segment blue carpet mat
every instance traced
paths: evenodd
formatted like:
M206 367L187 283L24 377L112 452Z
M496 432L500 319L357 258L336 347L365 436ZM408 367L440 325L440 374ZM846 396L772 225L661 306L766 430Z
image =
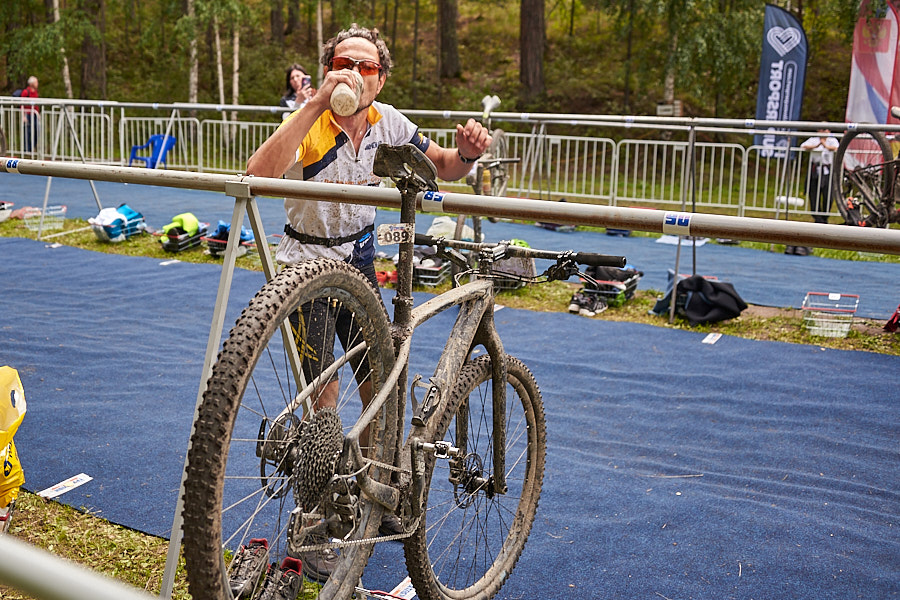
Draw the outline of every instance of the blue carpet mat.
M706 243L696 249L696 269L698 273L731 282L744 300L756 305L800 308L807 292L832 292L860 295L857 316L887 320L900 302L900 269L899 265L870 262L829 260L813 256L803 257ZM675 270L676 247L645 238L623 238L592 232L559 233L532 226L483 221L486 239L490 241L514 238L525 239L532 247L555 250L571 249L625 255L631 265L644 272L639 289L666 290L668 270ZM174 215L188 210L214 227L219 219L230 223L234 200L221 194L158 187L97 182L96 187L103 206L117 206L124 202L144 214L149 226L159 228L170 222ZM98 212L88 181L55 178L51 180L49 204L67 204L69 217L90 218ZM0 199L14 202L17 207L42 205L47 183L45 177L3 175ZM259 198L258 203L267 235L279 234L283 231L284 215L281 199ZM693 269L692 248L683 246L678 267L680 273L691 274ZM377 223L398 221L398 212L379 211ZM420 213L416 229L425 232L434 217Z
M726 337L709 346L698 333L568 315L501 309L496 318L508 351L531 366L543 391L548 428L548 462L537 520L526 550L500 598L884 598L900 596L900 499L896 473L900 458L900 418L896 406L897 357ZM58 499L153 535L169 534L219 276L217 267L100 254L21 239L0 239L5 277L0 287L2 363L18 368L28 401L28 412L16 438L29 489L36 492L82 471L95 479ZM389 589L406 575L399 544L381 544L363 580L372 588ZM412 371L427 374L443 342L439 335L446 323L436 322L417 333ZM262 283L260 273L237 271L229 305L226 330Z

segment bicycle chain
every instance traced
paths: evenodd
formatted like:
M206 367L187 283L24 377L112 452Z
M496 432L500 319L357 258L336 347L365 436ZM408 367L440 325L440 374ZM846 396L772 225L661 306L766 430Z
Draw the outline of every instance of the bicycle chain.
M293 550L298 553L303 552L318 551L333 548L349 547L364 544L385 542L388 541L398 541L410 537L418 528L421 517L419 517L411 524L413 525L408 533L397 534L385 536L378 536L353 540L336 540L309 545L299 546ZM374 466L393 472L411 476L411 470L378 461L367 459L367 468ZM406 485L401 483L397 488L403 497L404 491L409 488L408 478ZM313 517L317 516L321 518L321 515L310 514L309 517Z
M378 536L367 538L363 538L356 540L334 540L317 544L299 546L293 550L298 553L305 552L313 552L328 549L350 547L359 545L402 540L412 536L418 528L421 517L412 524L414 525L409 532L385 536Z

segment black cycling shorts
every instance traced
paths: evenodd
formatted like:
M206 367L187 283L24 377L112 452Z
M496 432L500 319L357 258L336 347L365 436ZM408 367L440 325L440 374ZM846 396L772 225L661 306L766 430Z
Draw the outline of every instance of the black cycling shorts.
M361 332L351 313L323 297L315 301L305 304L289 318L301 358L305 379L309 382L335 361L334 348L335 335L345 351L362 341ZM356 242L353 252L348 261L365 276L377 291L378 286L374 265L374 236L368 232L362 239ZM360 385L368 379L369 366L365 355L350 360L357 381ZM336 373L330 380L337 380Z

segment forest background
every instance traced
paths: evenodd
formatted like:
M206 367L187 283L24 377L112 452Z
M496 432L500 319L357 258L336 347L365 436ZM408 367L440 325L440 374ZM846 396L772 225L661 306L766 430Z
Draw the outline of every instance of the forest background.
M477 110L485 93L502 97L501 111L653 115L659 103L682 102L684 116L742 118L755 116L765 3L761 0L300 0L5 0L0 16L0 93L8 95L31 75L39 77L41 96L147 102L191 102L277 105L285 89L285 67L297 61L313 75L314 86L321 74L317 64L319 43L353 22L379 29L392 51L395 67L380 99L402 109ZM858 0L803 0L776 3L799 18L810 42L802 119L843 121L849 82L853 30L858 16Z

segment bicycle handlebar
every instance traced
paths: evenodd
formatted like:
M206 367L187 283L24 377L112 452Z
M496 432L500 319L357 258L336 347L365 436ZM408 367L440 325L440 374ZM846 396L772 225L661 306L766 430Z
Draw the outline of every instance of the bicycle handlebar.
M595 266L625 267L626 258L622 256L609 255L585 252L558 251L540 250L513 245L507 242L489 243L480 243L455 240L416 233L413 242L418 245L433 246L444 245L459 249L477 251L505 246L506 255L512 257L534 258L556 260L567 258L582 265Z

